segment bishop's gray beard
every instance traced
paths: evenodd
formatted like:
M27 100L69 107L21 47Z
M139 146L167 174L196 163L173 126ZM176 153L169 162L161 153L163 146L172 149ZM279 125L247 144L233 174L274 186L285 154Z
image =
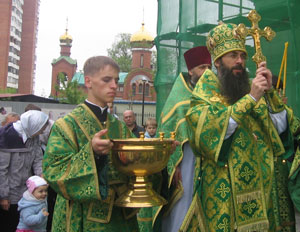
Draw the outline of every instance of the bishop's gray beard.
M220 83L220 90L222 95L226 97L228 103L231 105L250 92L250 86L248 74L246 71L246 69L241 66L243 65L237 65L232 68L227 68L223 63L221 59L220 61L220 73L219 71L218 76ZM238 69L242 70L242 72L235 75L233 72L234 69Z

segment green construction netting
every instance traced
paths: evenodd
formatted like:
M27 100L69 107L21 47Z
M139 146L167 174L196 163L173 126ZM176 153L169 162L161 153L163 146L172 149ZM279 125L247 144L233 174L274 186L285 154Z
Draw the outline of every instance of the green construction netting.
M156 113L158 118L174 82L179 73L186 70L186 66L183 57L185 51L195 46L205 46L206 36L209 30L217 25L218 21L228 22L237 24L244 23L247 27L251 27L251 24L247 18L247 15L251 9L255 9L260 14L262 18L258 25L262 29L266 26L270 27L276 32L276 36L271 42L267 42L263 37L261 43L263 53L266 57L268 66L274 74L278 75L280 69L284 48L284 43L289 41L287 61L287 72L286 95L288 98L288 104L293 108L296 115L300 117L300 62L299 58L300 52L300 0L158 0L158 12L157 35L155 39L155 43L157 51L157 73L155 79L155 86L157 93L157 106ZM255 51L252 38L248 36L246 44L249 57L252 57ZM250 78L254 76L256 65L251 59L248 59L247 66L250 73Z

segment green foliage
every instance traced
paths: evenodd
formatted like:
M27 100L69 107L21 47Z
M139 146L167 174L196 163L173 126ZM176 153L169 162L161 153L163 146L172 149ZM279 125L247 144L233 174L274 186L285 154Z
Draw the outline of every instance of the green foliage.
M58 100L63 103L76 104L83 102L86 97L86 94L81 90L80 89L79 83L77 81L71 82L72 81L67 81L67 78L64 73L60 72L58 75L58 83L55 87L56 92L57 91L59 98Z
M151 65L153 72L153 80L154 80L157 70L157 51L155 50L152 51L151 61Z
M4 89L0 89L0 93L17 93L17 89L11 88L8 88Z
M130 41L131 34L127 33L121 33L116 36L116 39L111 48L107 49L108 55L110 57L115 61L116 61L120 68L121 73L122 72L128 72L131 70L132 54L131 50Z

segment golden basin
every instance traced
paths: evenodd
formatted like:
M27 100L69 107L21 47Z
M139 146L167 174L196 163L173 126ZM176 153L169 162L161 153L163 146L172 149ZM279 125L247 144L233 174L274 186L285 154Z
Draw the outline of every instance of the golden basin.
M167 201L155 192L152 188L152 184L147 180L147 176L160 172L166 166L172 151L172 144L176 135L174 134L171 139L163 139L163 133L160 134L160 138L153 138L149 139L145 138L143 132L140 134L140 138L121 139L113 139L114 144L112 150L112 161L117 170L129 176L131 176L127 191L116 200L115 204L122 207L149 207L162 205L167 203Z

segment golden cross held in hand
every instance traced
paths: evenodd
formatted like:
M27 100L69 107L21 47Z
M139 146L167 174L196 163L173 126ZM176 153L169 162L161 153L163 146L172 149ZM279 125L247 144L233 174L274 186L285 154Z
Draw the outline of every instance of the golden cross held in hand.
M269 27L265 27L264 30L263 30L258 27L258 23L261 19L261 16L255 11L257 10L251 10L247 17L252 24L252 28L246 28L244 24L239 24L237 28L237 30L244 34L253 36L255 48L256 51L252 59L256 64L258 66L260 62L264 61L267 59L266 58L262 53L260 41L261 36L265 37L268 41L270 41L275 37L276 33Z

